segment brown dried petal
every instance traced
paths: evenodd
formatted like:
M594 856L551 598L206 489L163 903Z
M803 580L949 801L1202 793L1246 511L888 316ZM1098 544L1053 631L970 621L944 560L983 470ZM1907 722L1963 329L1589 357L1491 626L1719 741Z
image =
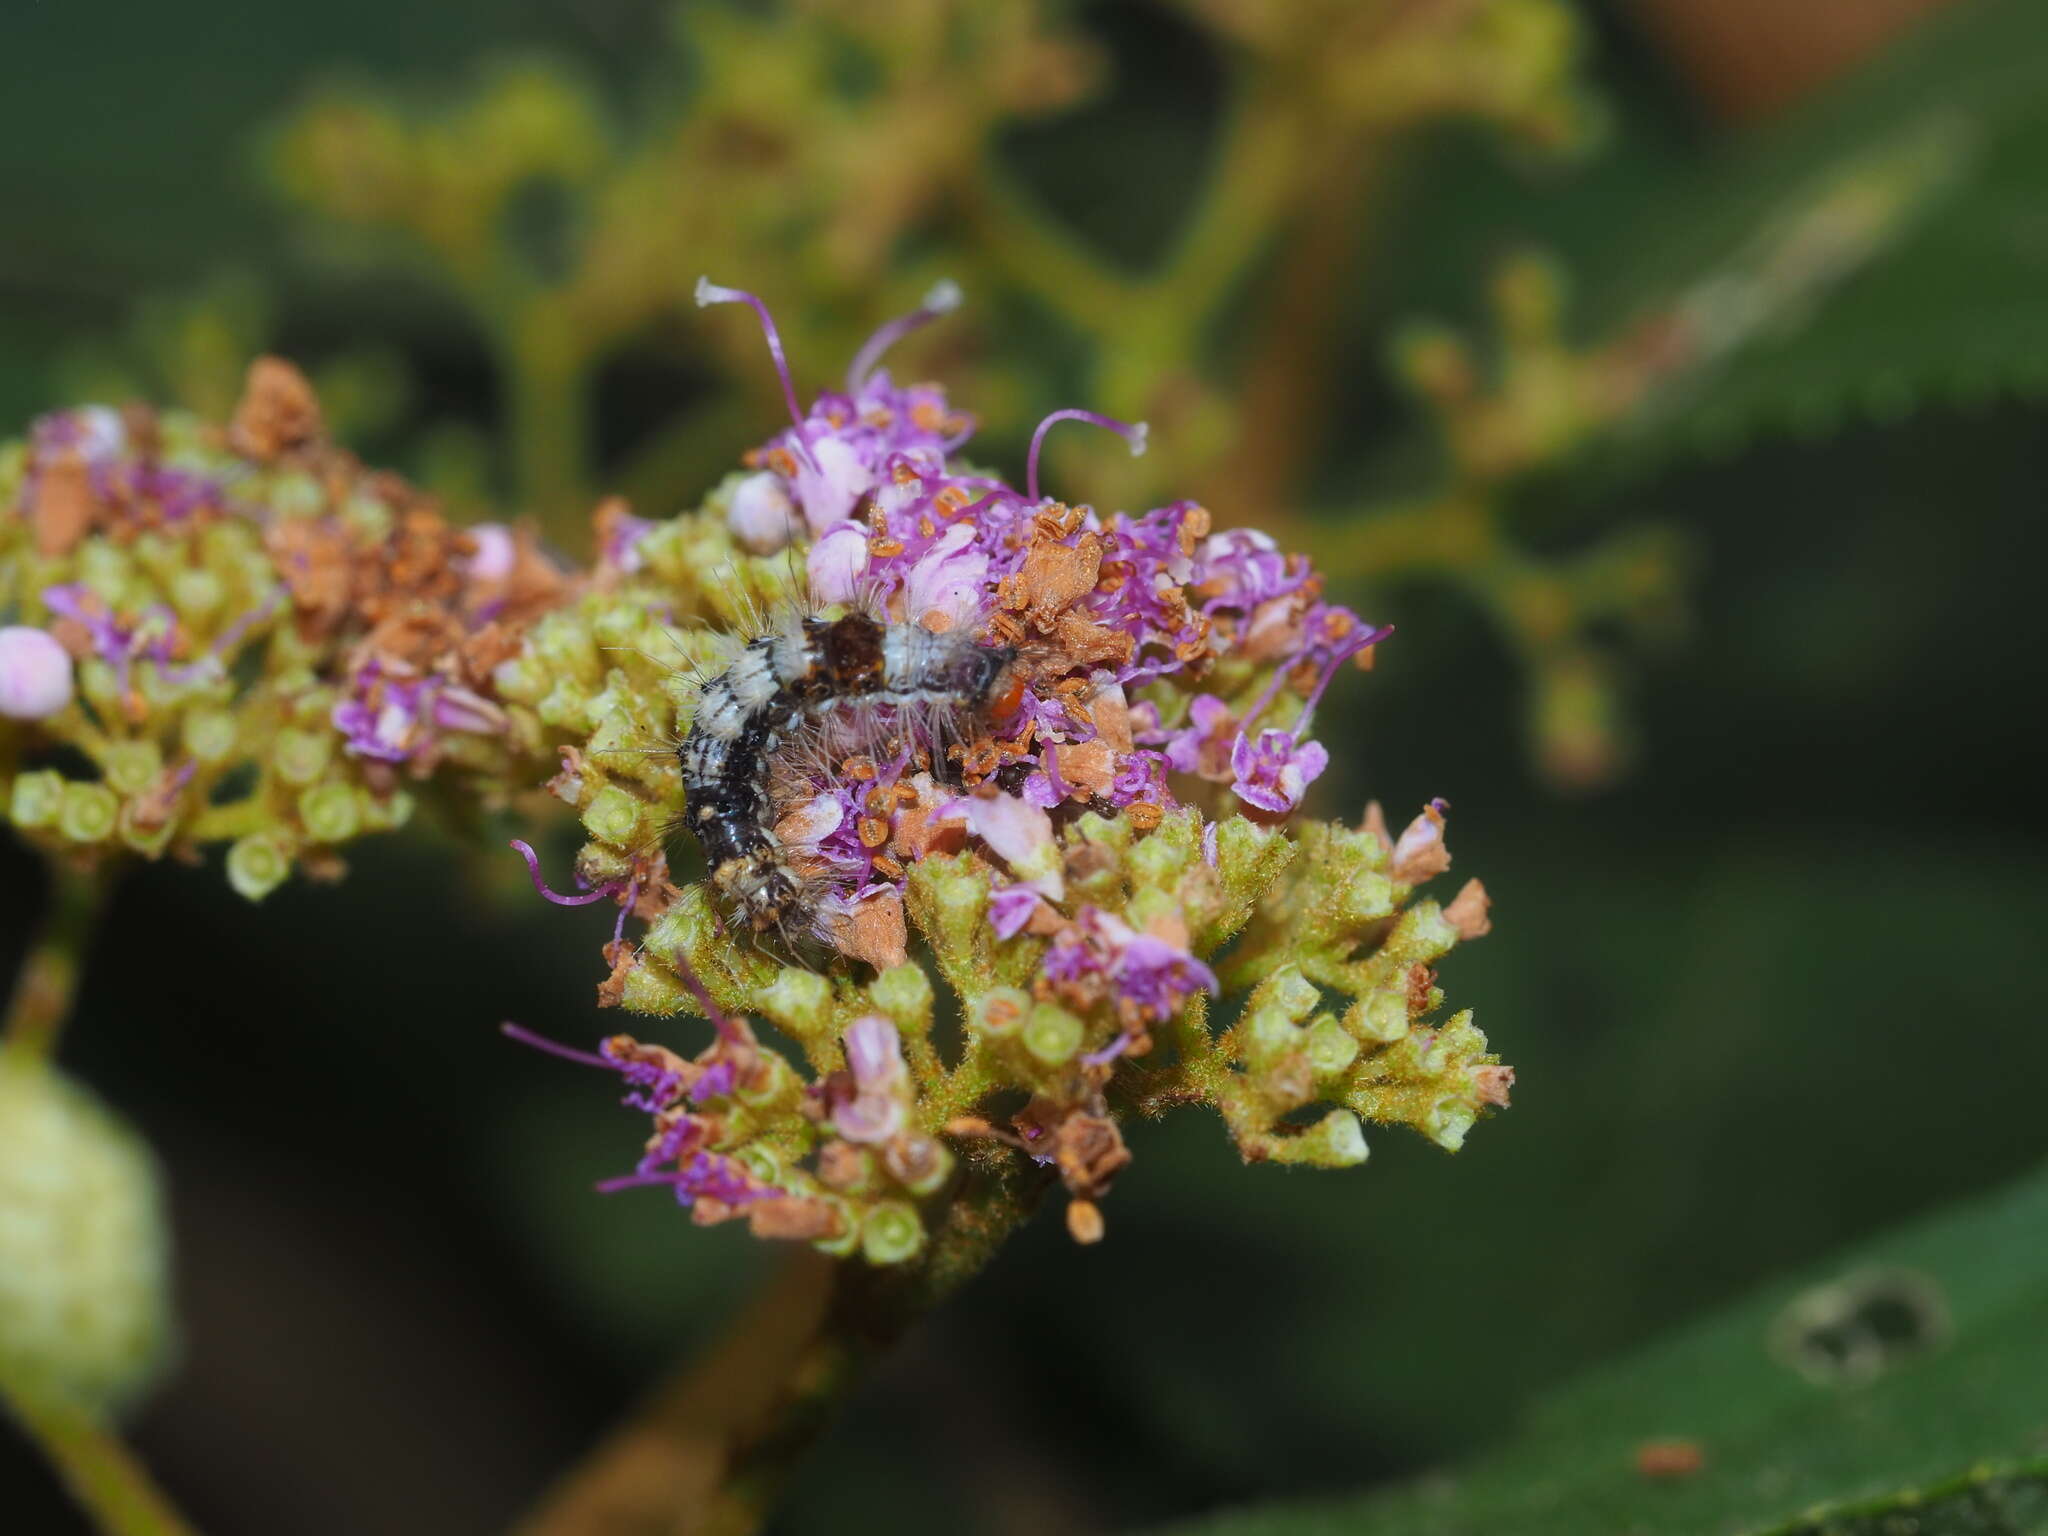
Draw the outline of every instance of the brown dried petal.
M834 943L843 953L872 965L878 972L907 961L907 933L902 901L894 891L885 891L855 904L850 911L840 917L834 928Z
M1082 535L1073 547L1044 537L1034 542L1027 554L1020 575L1029 621L1042 632L1050 633L1068 608L1078 599L1092 591L1099 577L1103 542L1100 535L1091 531Z
M314 391L302 372L283 358L266 356L257 358L249 367L243 393L229 427L229 443L238 454L261 461L273 460L285 452L316 439L323 433L322 415Z
M88 467L79 455L72 453L42 467L30 516L37 553L47 558L68 554L91 528L95 506Z
M1489 913L1490 899L1481 881L1475 878L1466 882L1452 902L1443 909L1443 914L1463 940L1473 940L1490 933L1492 926Z

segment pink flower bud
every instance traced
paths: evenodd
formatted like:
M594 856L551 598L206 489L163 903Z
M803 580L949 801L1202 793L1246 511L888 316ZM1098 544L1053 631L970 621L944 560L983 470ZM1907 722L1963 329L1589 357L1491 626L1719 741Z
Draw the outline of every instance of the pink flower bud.
M857 524L846 522L826 533L811 547L808 557L808 576L813 601L821 606L852 601L869 562L867 536Z
M912 566L906 578L905 603L908 619L923 623L933 612L943 616L947 628L964 626L980 615L990 561L987 554L971 549L977 530L965 523L952 525Z
M765 471L747 477L735 487L730 499L726 519L728 529L743 548L758 557L774 554L788 545L795 531L795 508L779 476Z
M803 464L796 477L797 495L802 504L806 521L816 534L849 517L860 497L875 485L875 474L852 445L836 437L824 437L810 444L807 452L816 465Z
M44 630L25 626L0 627L0 716L24 720L41 720L62 711L73 699L73 666L71 658L58 641Z
M885 1016L871 1014L859 1017L848 1026L844 1038L848 1064L858 1087L864 1091L888 1087L905 1071L897 1026Z
M475 552L468 558L467 573L472 581L486 585L501 583L510 577L517 562L517 543L511 530L503 524L486 522L472 526L464 530L475 543Z

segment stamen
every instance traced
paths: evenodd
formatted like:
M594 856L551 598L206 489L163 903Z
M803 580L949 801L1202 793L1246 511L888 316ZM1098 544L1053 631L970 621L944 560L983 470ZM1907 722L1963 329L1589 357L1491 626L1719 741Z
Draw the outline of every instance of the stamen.
M1357 638L1338 647L1324 666L1317 682L1306 702L1294 728L1297 736L1305 734L1316 706L1336 673L1349 658L1384 640L1394 632L1394 625L1384 625L1369 631L1360 627Z
M847 390L850 395L857 393L883 355L904 336L959 307L963 299L962 290L950 279L940 279L925 295L919 308L884 323L857 351L848 369Z
M780 380L791 419L798 431L800 442L804 423L782 342L770 312L764 301L752 293L712 283L707 276L700 276L695 292L695 301L700 308L715 304L739 302L752 306L760 320L771 356Z
M614 946L622 944L624 927L627 917L632 911L639 898L641 883L637 874L628 886L624 901L621 903L612 941Z
M1115 433L1124 438L1133 457L1142 456L1147 447L1148 423L1128 423L1085 409L1069 408L1053 412L1040 423L1031 439L1027 460L1027 498L1034 504L1039 501L1038 465L1042 443L1049 429L1056 423L1067 420L1084 421Z
M550 889L540 874L538 857L529 844L519 839L512 839L509 844L526 862L531 880L537 892L547 900L557 905L570 906L588 905L612 896L620 889L620 885L613 881L581 895L567 896Z
M657 1186L675 1186L688 1176L686 1172L678 1170L658 1173L637 1173L620 1176L600 1181L594 1186L598 1193L608 1194L631 1188Z
M692 967L679 955L674 958L673 968L702 1009L707 1019L723 1038L737 1038L739 1029L714 1000Z
M603 1057L566 1046L509 1021L501 1022L500 1030L505 1036L528 1046L570 1061L616 1071L616 1065Z

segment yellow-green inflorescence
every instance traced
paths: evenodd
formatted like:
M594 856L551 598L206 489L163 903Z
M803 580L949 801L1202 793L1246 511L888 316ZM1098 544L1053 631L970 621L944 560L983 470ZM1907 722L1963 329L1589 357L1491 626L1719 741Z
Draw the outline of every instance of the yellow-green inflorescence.
M1199 506L1104 516L946 466L943 452L888 435L919 404L880 376L821 402L695 510L658 524L614 519L598 575L579 598L539 621L494 680L500 696L574 738L550 787L582 820L574 902L610 897L622 910L599 1001L650 1017L708 1015L716 1037L694 1058L620 1034L589 1059L621 1073L654 1125L631 1184L667 1187L704 1223L744 1217L756 1231L887 1264L913 1258L986 1183L1064 1185L1076 1238L1101 1235L1100 1201L1129 1157L1122 1124L1178 1104L1210 1104L1247 1160L1345 1167L1366 1159L1366 1123L1407 1125L1452 1151L1513 1081L1466 1012L1447 1013L1435 968L1453 947L1488 930L1486 893L1473 881L1445 903L1421 892L1449 867L1440 801L1395 834L1374 805L1357 827L1300 818L1299 799L1328 759L1307 728L1332 675L1386 637L1324 601L1312 572L1252 533L1214 533ZM871 721L856 751L815 725L801 761L757 765L781 857L811 874L805 930L756 933L697 871L680 760L702 682L729 666L746 636L802 632L791 591L807 586L820 624L854 604L882 623L971 633L1013 656L1024 690L941 742ZM786 517L784 541L762 536L762 506ZM791 1055L767 1045L748 1017L772 1027Z
M0 1050L0 1383L13 1393L62 1397L94 1410L119 1407L135 1398L157 1374L170 1350L169 1249L164 1201L154 1160L137 1136L47 1062L14 1050Z
M1407 1124L1452 1150L1512 1082L1466 1013L1445 1016L1434 967L1455 944L1486 932L1486 897L1473 881L1445 906L1420 891L1449 866L1439 804L1393 835L1374 807L1356 829L1302 818L1299 806L1330 757L1311 732L1320 700L1388 636L1328 600L1308 562L1190 502L1107 516L1039 492L1037 434L1021 492L953 457L972 426L935 385L898 386L874 363L889 341L958 301L944 288L864 349L843 393L828 392L687 514L645 522L614 501L597 509L597 560L578 572L500 524L458 531L398 478L369 472L329 440L310 390L288 364L262 359L227 427L133 409L63 412L0 455L0 809L29 840L74 863L225 847L228 880L253 900L300 870L334 872L340 846L407 821L416 791L493 806L545 785L582 823L571 896L535 884L554 901L618 907L599 1002L651 1017L705 1014L715 1035L694 1057L620 1034L586 1059L622 1074L653 1129L629 1183L669 1188L703 1222L743 1216L756 1231L891 1265L923 1255L992 1188L1009 1200L1057 1180L1078 1239L1099 1237L1129 1118L1192 1102L1213 1105L1247 1160L1345 1167L1366 1157L1365 1124ZM742 636L805 637L796 592L816 625L849 614L997 680L959 696L926 679L927 711L839 710L829 689L792 716L750 772L749 809L800 895L759 932L696 860L681 759L703 683L731 666ZM1112 430L1141 452L1143 428L1075 410L1054 415ZM754 303L752 296L704 284L705 301Z
M462 779L471 795L498 796L530 781L540 730L493 699L487 678L538 603L552 599L561 580L525 539L501 528L460 533L399 478L369 471L327 440L314 396L290 366L268 358L254 366L240 411L226 427L140 408L87 407L43 418L27 439L0 449L0 815L48 852L78 861L194 854L204 844L226 844L226 876L241 894L260 900L299 867L316 874L339 870L335 850L360 835L405 825L422 781Z

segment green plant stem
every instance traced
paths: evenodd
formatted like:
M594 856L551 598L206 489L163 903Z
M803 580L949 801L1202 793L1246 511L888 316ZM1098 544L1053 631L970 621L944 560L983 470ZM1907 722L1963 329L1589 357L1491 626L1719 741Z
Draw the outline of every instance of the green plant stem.
M24 958L0 1030L0 1045L20 1059L43 1059L52 1053L58 1036L73 1007L83 967L84 950L89 943L103 899L105 879L96 872L82 872L53 859L50 863L51 909L43 927Z
M587 501L589 378L595 338L579 333L569 306L538 295L513 308L492 331L505 339L500 349L500 368L507 392L507 440L511 446L515 503L537 517L548 537L564 549L581 550L588 545Z
M837 1261L808 1249L792 1254L775 1280L752 1301L717 1348L661 1386L517 1527L520 1536L749 1536L760 1529L792 1469L869 1366L913 1323L983 1267L1033 1204L1038 1187L1024 1188L993 1160L987 1168L971 1166L920 1262L910 1266L873 1269L856 1256Z
M135 1456L107 1426L81 1406L51 1395L31 1391L0 1376L0 1401L40 1449L103 1536L194 1536L195 1529L177 1512Z

